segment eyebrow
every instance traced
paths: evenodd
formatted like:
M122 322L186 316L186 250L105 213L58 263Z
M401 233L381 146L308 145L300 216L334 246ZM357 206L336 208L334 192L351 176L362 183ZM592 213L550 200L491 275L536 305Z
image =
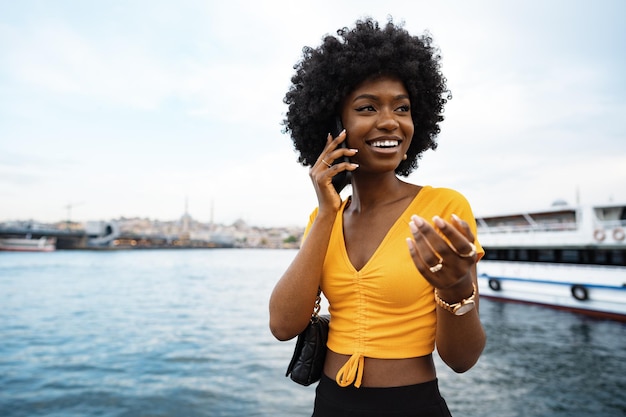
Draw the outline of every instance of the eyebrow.
M365 93L354 98L353 102L358 100L361 99L366 99L379 100L379 96L371 94ZM399 94L401 95L394 96L393 99L395 100L410 99L408 95L406 94Z

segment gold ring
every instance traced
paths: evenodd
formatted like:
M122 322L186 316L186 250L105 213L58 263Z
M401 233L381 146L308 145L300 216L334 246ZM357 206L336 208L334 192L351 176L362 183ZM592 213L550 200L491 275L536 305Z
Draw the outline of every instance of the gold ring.
M439 271L443 268L443 260L440 256L438 262L436 265L435 265L429 268L432 273L435 273Z
M462 254L457 251L454 247L452 247L453 251L460 257L464 258L468 258L472 257L476 255L476 247L473 243L469 242L471 249L467 254Z
M332 165L327 162L323 159L321 161L325 164L330 168Z

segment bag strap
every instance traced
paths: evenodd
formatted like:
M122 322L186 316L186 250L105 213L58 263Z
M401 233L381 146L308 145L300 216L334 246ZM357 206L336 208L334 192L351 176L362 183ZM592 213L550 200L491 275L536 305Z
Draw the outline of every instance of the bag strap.
M319 313L321 308L321 289L322 288L318 287L317 295L316 298L314 308L311 319L312 322L316 322L319 317Z

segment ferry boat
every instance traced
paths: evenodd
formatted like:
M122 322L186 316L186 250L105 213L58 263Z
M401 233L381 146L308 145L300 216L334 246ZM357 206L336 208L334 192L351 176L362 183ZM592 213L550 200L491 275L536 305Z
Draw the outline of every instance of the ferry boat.
M56 250L56 238L43 236L39 238L32 238L28 236L27 237L17 238L0 238L0 251L10 251L33 252L50 252Z
M508 301L538 304L603 318L626 321L626 204L584 205L571 206L560 200L545 210L477 218L479 239L486 252L484 258L478 264L478 283L482 297Z

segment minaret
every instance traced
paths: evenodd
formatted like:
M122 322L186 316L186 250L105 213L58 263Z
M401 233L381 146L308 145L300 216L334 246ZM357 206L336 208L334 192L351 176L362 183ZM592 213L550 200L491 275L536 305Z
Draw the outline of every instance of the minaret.
M186 197L185 200L185 210L184 214L182 218L182 231L185 236L189 236L190 217L188 209L188 197Z

